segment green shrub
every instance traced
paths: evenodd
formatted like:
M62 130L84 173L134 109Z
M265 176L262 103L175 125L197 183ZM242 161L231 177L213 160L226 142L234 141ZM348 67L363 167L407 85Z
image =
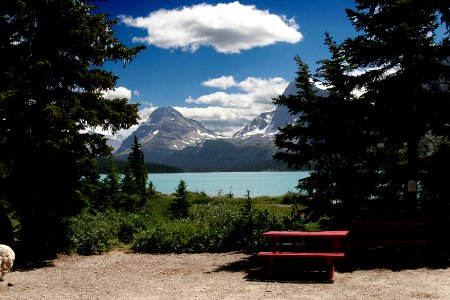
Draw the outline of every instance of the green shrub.
M242 199L218 200L210 201L206 204L194 204L189 208L188 217L178 219L170 218L167 214L167 209L171 203L171 197L150 198L141 212L113 211L108 211L90 214L85 212L68 220L68 238L70 250L85 255L102 253L117 245L131 245L132 249L138 252L158 253L209 252L244 251L253 252L267 246L270 240L263 238L261 234L266 231L273 230L321 230L322 222L310 223L298 223L286 210L282 211L269 206L263 209L254 208L252 200L248 197L244 203Z
M82 213L77 216L73 217L68 220L68 229L67 238L69 243L69 247L71 250L83 255L98 254L102 253L110 249L112 245L111 241L116 237L117 228L116 219L113 213L108 212L94 214Z
M165 253L173 252L177 253L184 252L212 252L232 250L226 246L234 228L230 211L223 211L219 210L213 205L206 205L202 207L196 205L193 212L194 218L176 219L160 218L157 222L138 232L134 236L133 249L138 252Z
M190 242L189 241L193 232L189 232L191 226L184 220L175 220L168 222L158 223L139 232L135 235L135 239L133 245L133 250L140 252L163 253L176 252L174 253L183 252L192 252L192 249L189 249Z
M132 212L136 211L140 206L141 200L142 200L140 195L136 194L120 193L115 193L111 198L112 206L115 210L119 211L119 210L123 211Z
M300 193L296 192L289 191L282 196L282 203L285 204L299 204L304 196L303 197Z
M185 219L176 219L160 218L157 223L152 224L135 234L132 248L136 251L141 252L160 253L203 252L248 251L252 251L265 245L267 241L262 238L261 233L268 230L279 229L283 226L283 215L279 215L267 209L253 211L249 205L245 206L220 202L216 204L193 205L190 210L190 217Z
M191 203L194 204L206 204L210 202L211 200L211 199L206 193L202 191L203 192L189 192L189 198Z
M150 221L151 216L144 214L122 214L122 217L118 227L118 240L123 243L128 244L132 243L134 234L141 230L146 228L146 226Z

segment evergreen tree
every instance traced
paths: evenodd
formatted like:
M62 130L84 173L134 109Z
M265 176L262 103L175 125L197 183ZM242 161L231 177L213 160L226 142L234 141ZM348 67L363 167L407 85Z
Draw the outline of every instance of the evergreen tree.
M332 57L321 61L315 79L300 58L295 58L299 67L296 80L298 94L291 96L281 96L273 100L276 104L288 107L290 112L298 116L297 121L282 128L276 139L276 144L281 150L275 157L286 162L292 167L299 168L309 164L313 171L310 177L300 181L299 187L313 197L313 206L335 216L340 216L348 221L362 213L368 199L380 198L390 205L402 198L409 200L409 210L412 214L417 206L415 185L422 188L421 197L430 197L428 192L434 167L429 161L434 161L449 145L449 129L444 125L450 123L447 111L450 81L449 58L449 10L443 1L402 0L398 1L357 1L356 11L347 10L347 15L361 35L346 40L341 44L336 44L327 33L325 42ZM327 95L319 95L313 83L320 79L327 90ZM441 22L448 28L442 35L436 34L442 27ZM394 213L391 206L385 208L385 213Z
M439 154L439 148L449 144L449 127L442 124L450 124L448 109L449 102L450 70L449 62L450 52L450 13L448 1L440 0L427 1L415 0L377 1L356 1L357 5L355 10L347 10L347 14L354 26L361 34L344 42L344 49L349 62L359 68L365 68L367 72L357 77L356 86L366 90L360 100L372 105L372 114L366 116L371 122L368 131L376 137L374 147L381 145L385 148L383 164L380 168L390 189L407 201L410 213L418 209L417 194L417 187L424 184L424 175L431 171L426 163L429 158ZM443 137L435 149L425 149L429 144L430 137ZM443 34L438 33L442 29Z
M297 95L283 96L274 99L274 103L288 107L291 112L298 116L297 121L284 127L276 137L275 144L284 150L276 154L275 158L285 161L292 167L300 169L305 166L312 170L311 175L300 181L298 187L309 195L314 197L315 210L320 210L314 215L319 216L323 214L339 216L341 219L358 212L360 205L354 201L365 198L370 192L365 181L370 170L364 167L366 159L366 141L362 135L364 123L360 118L358 110L363 108L360 103L356 102L352 90L348 88L349 82L353 78L348 74L353 68L347 64L342 53L342 46L336 44L327 33L325 43L328 47L332 58L322 60L316 76L322 80L322 86L327 86L327 93L318 93L318 89L314 84L319 80L310 73L309 67L297 56L296 61L299 68L297 72L296 85L298 91ZM338 212L335 206L330 205L331 200L340 199L342 204Z
M137 189L136 182L132 173L131 169L128 164L125 168L125 172L122 180L121 187L121 192L112 197L112 206L117 210L123 210L133 212L138 208L142 206L142 196L137 193Z
M123 193L130 194L134 194L136 190L135 182L132 173L131 168L127 165L125 169L125 171L121 186L121 190Z
M242 247L247 251L251 251L255 249L253 249L254 239L254 215L253 202L250 196L250 192L248 189L246 195L245 194L246 199L242 208L241 211L242 218L240 223L241 229Z
M147 189L147 194L150 196L154 196L156 193L156 189L152 181L150 181Z
M106 187L108 196L109 195L113 195L119 192L120 190L120 174L113 159L110 159L110 165L108 171L104 180L104 184Z
M83 163L83 174L85 174L80 181L80 189L81 195L85 203L91 208L97 210L102 209L104 200L104 195L101 194L100 175L97 170L96 165L96 161L93 159L86 159Z
M108 171L105 178L104 178L102 183L103 185L103 189L104 205L104 209L112 207L113 203L116 199L117 195L121 192L121 185L120 187L121 181L120 174L113 159L110 157Z
M176 192L175 198L170 207L170 214L171 214L173 218L184 218L188 216L188 210L190 205L188 199L188 194L187 187L186 183L182 180L181 179L177 187Z
M134 181L134 187L136 188L135 193L140 195L144 195L146 190L147 173L147 169L145 164L143 151L141 150L141 146L136 136L134 136L134 140L131 146L131 151L127 159L127 163Z
M106 15L95 13L95 6L86 0L72 1L23 0L19 1L0 1L0 160L8 169L8 178L1 178L8 181L8 190L3 190L7 199L15 205L20 215L23 240L31 245L29 249L52 249L52 243L59 241L53 236L63 215L77 213L72 209L80 205L70 203L78 198L72 196L79 188L78 183L83 174L79 164L86 158L110 154L110 150L104 137L98 134L88 134L87 130L98 126L115 131L137 123L137 105L127 104L127 99L105 99L103 92L114 88L118 77L102 68L106 61L129 63L144 47L128 48L115 37L113 27L117 22Z

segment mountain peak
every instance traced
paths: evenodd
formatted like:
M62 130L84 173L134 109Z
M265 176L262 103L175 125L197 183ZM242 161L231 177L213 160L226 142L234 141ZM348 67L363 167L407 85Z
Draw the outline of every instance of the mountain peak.
M113 154L119 158L124 158L130 151L134 136L136 136L145 155L146 161L150 161L177 166L187 170L239 170L254 169L254 165L261 169L279 168L272 158L277 149L273 142L273 136L277 133L279 128L295 121L296 117L291 115L288 109L283 106L278 106L272 111L262 113L250 123L230 138L224 138L209 130L197 121L186 118L173 107L160 107L154 110L147 120L143 123L128 137L123 141L121 147ZM284 95L296 93L295 83L291 83L285 90Z
M271 134L273 131L272 120L274 115L274 111L269 112L263 112L256 118L242 129L234 134L232 138L247 138L256 135L264 135ZM277 129L275 127L275 132Z
M233 135L232 139L245 139L258 136L261 137L271 137L278 132L279 129L289 123L293 123L296 117L291 114L288 109L284 106L277 106L275 110L268 112L263 112L250 123L242 129ZM283 94L285 96L294 95L297 91L294 81L288 85Z
M184 118L182 114L172 107L159 107L153 111L149 117L149 118L146 123L150 121L154 121L154 122L170 120L170 118Z
M185 118L182 114L172 107L159 107L152 112L147 120L139 126L137 130L130 135L122 144L116 153L121 154L128 153L135 135L143 149L147 148L181 150L188 146L195 145L201 143L205 140L218 138L217 134L209 130L195 120Z

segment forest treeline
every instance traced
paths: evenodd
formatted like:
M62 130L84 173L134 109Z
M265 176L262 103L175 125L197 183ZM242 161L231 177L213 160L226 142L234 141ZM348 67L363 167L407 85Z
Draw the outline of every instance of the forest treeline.
M97 171L101 174L106 174L110 168L111 160L112 159L119 172L123 174L126 168L127 164L127 160L121 160L110 158L98 158L96 162ZM145 167L148 173L183 173L184 171L183 169L175 166L170 166L170 165L154 163L150 162L146 162Z

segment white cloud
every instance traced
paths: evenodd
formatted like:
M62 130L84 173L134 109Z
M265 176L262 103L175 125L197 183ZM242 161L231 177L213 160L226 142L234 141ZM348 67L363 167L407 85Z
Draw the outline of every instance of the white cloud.
M218 106L198 107L185 107L175 106L174 108L180 112L184 117L195 120L214 132L226 136L231 136L261 113L259 113L251 109L246 109L223 107ZM148 107L139 111L140 118L139 123L140 124L148 120L149 116L157 107ZM118 135L127 136L133 133L137 129L139 125L133 125L132 127L118 131ZM111 134L108 132L104 132L99 128L95 131L107 134Z
M250 122L261 113L273 110L275 106L272 102L272 98L282 94L288 85L288 82L284 79L279 77L269 78L263 78L249 77L241 81L236 81L233 76L223 76L210 79L201 83L204 86L221 89L222 90L194 98L190 97L184 101L187 103L197 105L197 107L174 107L187 118L197 120L207 128L221 135L230 136L235 133ZM130 90L123 87L118 87L114 91L110 91L105 97L111 98L122 97L129 98L133 94ZM138 112L140 117L139 123L145 122L153 111L157 108L149 102ZM127 136L137 129L138 125L135 125L130 128L125 130L121 130L117 133L126 136ZM227 89L233 89L233 93L227 91ZM100 127L96 131L101 132Z
M134 90L133 93L134 96L138 96L139 97L140 96L140 92L138 90Z
M271 98L279 95L284 92L285 88L287 87L288 83L285 79L278 77L265 79L252 77L248 77L247 79L239 83L237 86L244 91L253 96L256 101L261 100L265 103L267 98Z
M238 53L243 50L270 45L280 42L297 43L302 39L302 34L298 31L299 27L293 18L288 20L285 16L278 16L267 11L259 10L253 5L243 5L238 2L231 3L220 3L214 6L206 3L172 10L161 9L150 14L146 17L119 16L123 23L130 26L147 30L147 37L133 37L133 42L141 42L167 49L180 49L195 52L200 46L211 46L219 53Z
M220 88L221 89L226 89L232 87L236 85L236 83L233 77L234 76L221 76L221 77L213 79L210 79L206 81L202 82L202 84L203 86Z
M213 132L226 136L230 136L249 122L255 118L259 114L256 114L250 110L246 110L235 108L228 108L217 106L210 106L206 107L173 107L187 118L196 120Z
M233 108L239 108L246 109L251 108L257 111L264 111L271 110L273 106L271 99L283 93L288 84L288 82L284 79L279 77L271 78L260 78L250 77L240 82L235 82L233 77L229 76L234 83L234 85L228 85L229 88L233 87L241 90L241 93L228 93L221 91L201 96L196 99L190 97L184 101L188 103L219 106ZM221 81L224 77L223 75L221 78L207 80L207 82Z
M204 105L208 107L199 107L195 108L185 107L176 108L186 117L197 120L210 130L225 135L231 135L251 121L260 114L275 109L271 99L283 93L288 85L286 80L278 77L265 79L261 78L250 77L240 82L236 82L232 76L223 76L216 79L211 79L206 82L223 82L222 78L228 78L228 82L234 82L234 85L228 85L229 88L236 88L240 90L240 93L228 93L221 91L201 96L195 99L190 97L184 101L188 103Z
M104 92L104 96L106 99L125 98L130 99L132 94L131 90L128 89L124 87L118 87L111 90L106 91Z
M147 120L152 112L156 109L158 108L154 106L150 106L152 107L147 107L143 109L138 112L140 118L139 122L141 123L147 121Z

